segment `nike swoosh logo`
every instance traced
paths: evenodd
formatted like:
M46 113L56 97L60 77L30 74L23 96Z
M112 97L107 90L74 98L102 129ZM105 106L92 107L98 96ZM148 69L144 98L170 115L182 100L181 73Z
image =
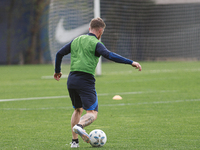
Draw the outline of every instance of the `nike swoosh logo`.
M57 25L55 33L55 37L56 41L60 43L61 44L62 44L72 41L72 40L80 35L85 33L88 32L89 28L89 24L85 24L74 29L69 30L65 30L64 25L63 27L64 18L62 17L59 21Z

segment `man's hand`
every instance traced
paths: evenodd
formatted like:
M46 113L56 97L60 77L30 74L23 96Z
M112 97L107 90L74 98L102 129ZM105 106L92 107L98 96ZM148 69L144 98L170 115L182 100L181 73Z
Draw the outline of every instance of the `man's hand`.
M55 80L59 81L62 75L62 72L58 73L54 73L54 79L57 79Z
M137 62L133 62L132 65L134 67L137 69L139 69L140 72L142 69L141 65Z

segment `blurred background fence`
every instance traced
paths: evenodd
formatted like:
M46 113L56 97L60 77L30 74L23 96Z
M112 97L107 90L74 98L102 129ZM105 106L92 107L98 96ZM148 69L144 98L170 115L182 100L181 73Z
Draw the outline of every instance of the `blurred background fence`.
M140 0L100 0L101 17L105 20L107 26L101 40L109 50L117 53L134 60L139 61L154 61L177 60L200 60L200 1L198 0ZM94 7L93 0L29 0L25 1L21 0L7 0L5 1L0 1L0 64L24 64L49 63L54 60L55 54L60 48L68 42L67 40L62 40L62 36L66 37L71 40L67 35L60 35L59 32L64 31L68 33L74 29L80 29L80 35L88 32L87 28L93 16L93 11ZM71 58L66 57L66 61Z

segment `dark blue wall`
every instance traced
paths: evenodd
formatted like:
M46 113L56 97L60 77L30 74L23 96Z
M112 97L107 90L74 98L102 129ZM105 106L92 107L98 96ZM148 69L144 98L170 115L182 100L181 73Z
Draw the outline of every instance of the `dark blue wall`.
M5 1L0 1L0 64L7 64L8 48L10 45L10 52L11 64L17 64L23 61L24 58L26 54L27 49L30 47L31 31L31 25L35 11L33 5L33 1L31 0L25 0L27 1L21 0L15 0L12 6L11 4L14 0L3 0ZM38 47L42 49L45 56L44 55L44 60L45 62L50 61L50 57L48 47L48 28L47 19L48 14L44 13L41 20L41 28L39 36L40 41ZM10 27L9 29L8 25L10 20ZM10 35L10 39L9 41L9 37Z

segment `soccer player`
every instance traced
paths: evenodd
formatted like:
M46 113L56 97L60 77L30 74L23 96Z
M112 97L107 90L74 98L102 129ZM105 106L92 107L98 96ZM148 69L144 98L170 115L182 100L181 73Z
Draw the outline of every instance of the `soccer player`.
M98 101L97 94L95 88L95 79L94 77L95 73L95 69L97 65L99 58L101 55L106 58L115 62L120 63L129 64L131 65L140 71L142 70L141 65L137 62L130 60L108 50L99 40L104 31L106 25L101 18L95 18L91 20L89 28L89 33L86 35L82 35L76 38L67 44L58 51L56 55L55 64L55 70L54 77L58 82L62 76L61 69L61 62L64 55L71 53L71 61L70 72L68 78L67 84L68 90L72 103L74 110L71 118L72 140L71 147L75 148L79 147L78 135L80 135L83 140L88 143L90 142L90 137L83 128L89 125L97 119L98 109ZM81 117L83 110L87 113Z

